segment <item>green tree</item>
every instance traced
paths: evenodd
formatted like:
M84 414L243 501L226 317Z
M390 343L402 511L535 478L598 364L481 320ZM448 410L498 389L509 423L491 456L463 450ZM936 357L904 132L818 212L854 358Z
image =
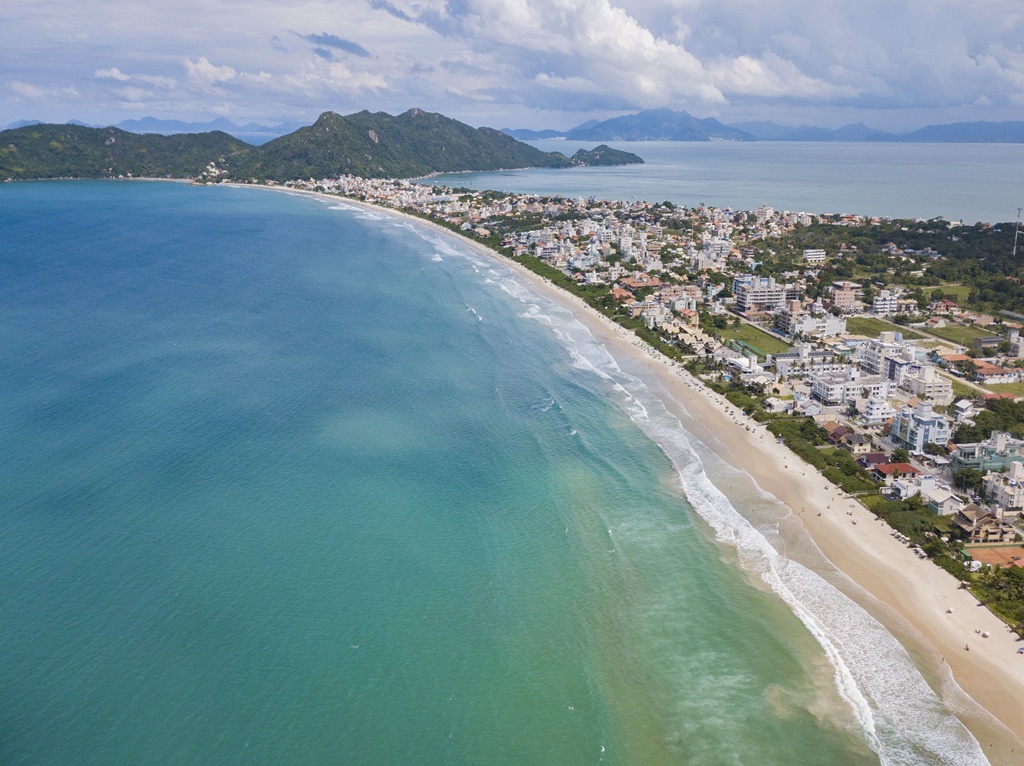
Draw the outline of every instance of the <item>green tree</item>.
M896 463L905 463L909 461L910 455L908 451L904 448L898 448L893 450L891 457L891 462Z
M965 468L958 471L954 477L954 482L955 486L965 491L974 490L979 490L983 484L983 476L980 471L972 468Z

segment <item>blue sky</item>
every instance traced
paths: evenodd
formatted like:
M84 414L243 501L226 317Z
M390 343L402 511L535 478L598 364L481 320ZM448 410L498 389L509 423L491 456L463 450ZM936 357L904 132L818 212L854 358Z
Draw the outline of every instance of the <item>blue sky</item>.
M237 122L312 121L322 110L400 112L412 107L442 112L477 126L559 128L647 108L668 107L732 122L759 119L837 127L854 121L889 130L908 130L927 124L958 121L1024 119L1024 2L1017 0L323 0L292 2L276 0L180 0L147 4L136 0L7 2L0 17L0 127L18 119L107 123L144 116L196 120L225 116Z

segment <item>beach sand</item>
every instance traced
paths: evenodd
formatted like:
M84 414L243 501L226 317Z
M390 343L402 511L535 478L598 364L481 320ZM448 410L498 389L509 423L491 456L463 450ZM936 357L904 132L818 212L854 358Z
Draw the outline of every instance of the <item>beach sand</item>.
M747 474L762 489L798 513L808 535L828 560L853 582L846 587L831 577L830 581L864 607L904 644L930 684L977 738L993 765L1024 763L1024 656L1015 653L1022 644L1007 627L966 590L959 589L956 579L927 560L921 560L889 534L891 529L776 441L768 431L663 356L634 344L637 338L575 297L520 265L467 238L458 237L466 246L511 268L539 292L567 309L617 358L629 357L645 369L688 415L695 435L729 464ZM393 209L329 195L300 192L405 218L451 236L459 236L443 227ZM982 638L977 631L989 631L990 638Z

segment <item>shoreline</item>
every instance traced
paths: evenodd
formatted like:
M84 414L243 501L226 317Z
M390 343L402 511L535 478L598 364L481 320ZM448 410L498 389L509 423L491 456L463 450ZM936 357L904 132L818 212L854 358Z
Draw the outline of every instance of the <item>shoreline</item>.
M796 457L756 423L661 354L635 345L636 336L588 306L580 299L484 245L433 222L396 209L335 195L281 187L229 184L239 188L261 188L311 196L331 202L349 204L404 219L456 238L474 251L506 266L546 297L570 311L614 357L628 357L642 367L672 401L665 404L685 419L687 427L728 465L750 477L761 491L789 508L799 519L802 530L837 572L818 572L874 616L910 653L916 665L941 698L974 735L993 764L1013 763L1016 749L1024 750L1024 656L1015 655L1020 644L1006 626L968 591L959 589L956 579L927 560L920 560L889 534L890 528ZM982 640L976 630L989 631L990 637Z

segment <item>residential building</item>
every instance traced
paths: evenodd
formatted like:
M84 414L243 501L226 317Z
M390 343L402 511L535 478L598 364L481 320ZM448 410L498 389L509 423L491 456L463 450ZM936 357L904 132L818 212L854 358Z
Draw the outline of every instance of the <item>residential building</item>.
M1024 508L1024 463L1017 461L1012 461L1006 473L992 472L985 477L984 486L985 496L989 503L999 508L1002 512Z
M951 404L954 398L951 381L937 372L935 368L930 365L916 365L911 371L903 377L900 387L920 398L933 400L937 405L944 406Z
M929 510L938 515L952 515L962 510L965 506L965 502L955 495L952 490L945 486L940 486L927 493L923 493L923 497Z
M915 454L922 454L925 445L930 443L941 444L947 443L950 437L950 423L941 415L934 412L931 404L927 402L920 402L915 409L907 406L895 413L889 437L895 446L904 448Z
M792 300L787 302L779 312L777 316L776 324L780 332L791 337L808 336L829 337L846 333L846 320L821 311L817 313L804 311L799 300Z
M891 420L895 415L895 410L885 398L868 398L861 410L861 417L864 422L869 425L881 425Z
M977 380L987 385L1019 382L1021 373L1017 370L1012 370L1001 367L982 360L975 360L975 376Z
M845 437L845 447L852 455L860 455L870 453L872 445L871 439L863 434L857 433L851 433Z
M1024 440L1015 439L1007 433L994 431L989 438L977 443L966 443L957 445L951 456L953 474L968 468L976 470L983 474L991 471L1008 469L1011 463L1016 460L1024 460Z
M734 278L733 285L733 292L738 310L743 313L760 312L774 312L781 308L787 300L795 300L800 298L800 288L793 285L778 284L773 277L756 277L749 275Z
M826 252L824 249L816 248L814 249L805 249L803 252L803 257L805 262L810 265L815 265L824 263L826 259Z
M895 315L898 311L898 304L899 300L896 293L887 289L883 289L873 298L871 312L877 315L884 316Z
M903 500L918 494L925 496L936 489L937 483L933 475L927 474L918 476L912 475L905 478L894 479L889 488L888 497Z
M849 281L838 281L832 284L832 306L845 314L854 313L859 310L862 306L860 299L863 295L863 291L860 284Z
M1016 531L1013 526L998 519L995 515L973 503L956 513L953 519L953 531L966 538L968 543L1002 543L1015 541Z
M878 481L882 482L887 486L891 486L894 481L904 478L914 476L920 474L920 471L909 463L883 463L874 465L869 470L870 475Z
M869 340L857 349L860 368L867 373L877 375L883 374L885 363L885 359L897 357L903 349L902 342L896 341L896 332L882 332L877 339Z

